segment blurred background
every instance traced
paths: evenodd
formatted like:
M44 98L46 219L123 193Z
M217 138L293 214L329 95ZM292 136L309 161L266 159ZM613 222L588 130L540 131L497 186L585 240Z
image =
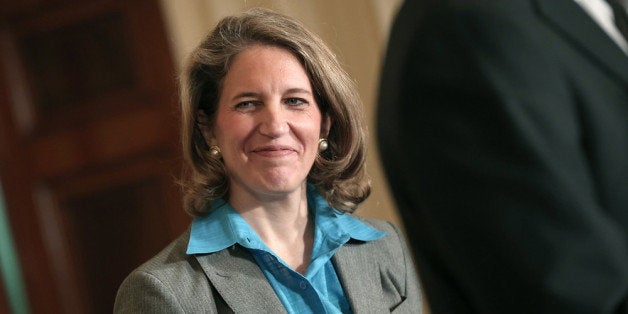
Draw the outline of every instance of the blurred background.
M176 77L184 59L221 17L255 6L268 7L297 18L326 41L355 80L364 103L370 134L368 170L373 182L373 194L356 214L400 223L381 170L374 135L375 110L380 71L389 28L401 0L309 0L305 1L181 0L0 0L0 313L110 313L118 285L131 270L156 253L185 229L191 220L182 210L177 180L181 173L178 137L179 115Z

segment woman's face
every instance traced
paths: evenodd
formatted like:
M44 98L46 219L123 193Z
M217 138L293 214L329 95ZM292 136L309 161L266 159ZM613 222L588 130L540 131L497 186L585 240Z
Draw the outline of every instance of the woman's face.
M309 79L303 67L288 50L271 46L256 45L248 48L236 56L224 80L218 107L215 126L209 145L218 145L221 149L223 159L230 181L230 196L246 195L258 197L271 196L278 196L297 191L305 186L305 181L317 155L318 140L321 136L322 116L315 99Z

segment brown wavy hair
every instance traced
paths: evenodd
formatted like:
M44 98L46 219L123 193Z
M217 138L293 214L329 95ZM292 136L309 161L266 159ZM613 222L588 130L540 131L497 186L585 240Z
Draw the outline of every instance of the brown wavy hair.
M320 38L294 19L267 9L255 8L236 15L223 18L211 32L190 55L180 77L182 119L182 143L184 159L188 167L183 179L184 193L184 205L187 212L194 216L202 216L211 211L209 201L220 198L229 198L229 179L221 161L211 157L201 129L207 127L211 128L214 124L223 81L235 56L253 45L270 45L288 50L298 59L305 69L312 85L315 98L323 117L330 117L331 127L328 136L329 148L318 155L308 175L307 181L313 184L332 207L345 212L352 212L370 195L370 182L365 174L366 136L361 101L353 82L344 70L333 53Z

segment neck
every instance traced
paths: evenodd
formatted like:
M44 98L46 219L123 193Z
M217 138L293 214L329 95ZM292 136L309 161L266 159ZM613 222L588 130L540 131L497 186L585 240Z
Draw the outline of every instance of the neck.
M288 265L300 273L305 273L310 261L313 239L313 226L309 216L305 184L302 189L283 195L256 195L249 193L238 193L232 190L230 203L233 207L248 223L270 249Z

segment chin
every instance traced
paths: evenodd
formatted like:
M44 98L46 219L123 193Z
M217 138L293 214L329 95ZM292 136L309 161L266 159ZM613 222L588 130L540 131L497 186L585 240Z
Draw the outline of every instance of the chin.
M269 194L276 194L276 195L292 193L306 186L305 180L293 180L277 179L273 180L273 178L267 177L260 183L259 190L265 191Z
M305 186L306 176L300 176L295 174L294 171L277 171L278 169L274 169L275 171L268 171L260 173L259 181L260 185L274 191L284 191L288 192Z

